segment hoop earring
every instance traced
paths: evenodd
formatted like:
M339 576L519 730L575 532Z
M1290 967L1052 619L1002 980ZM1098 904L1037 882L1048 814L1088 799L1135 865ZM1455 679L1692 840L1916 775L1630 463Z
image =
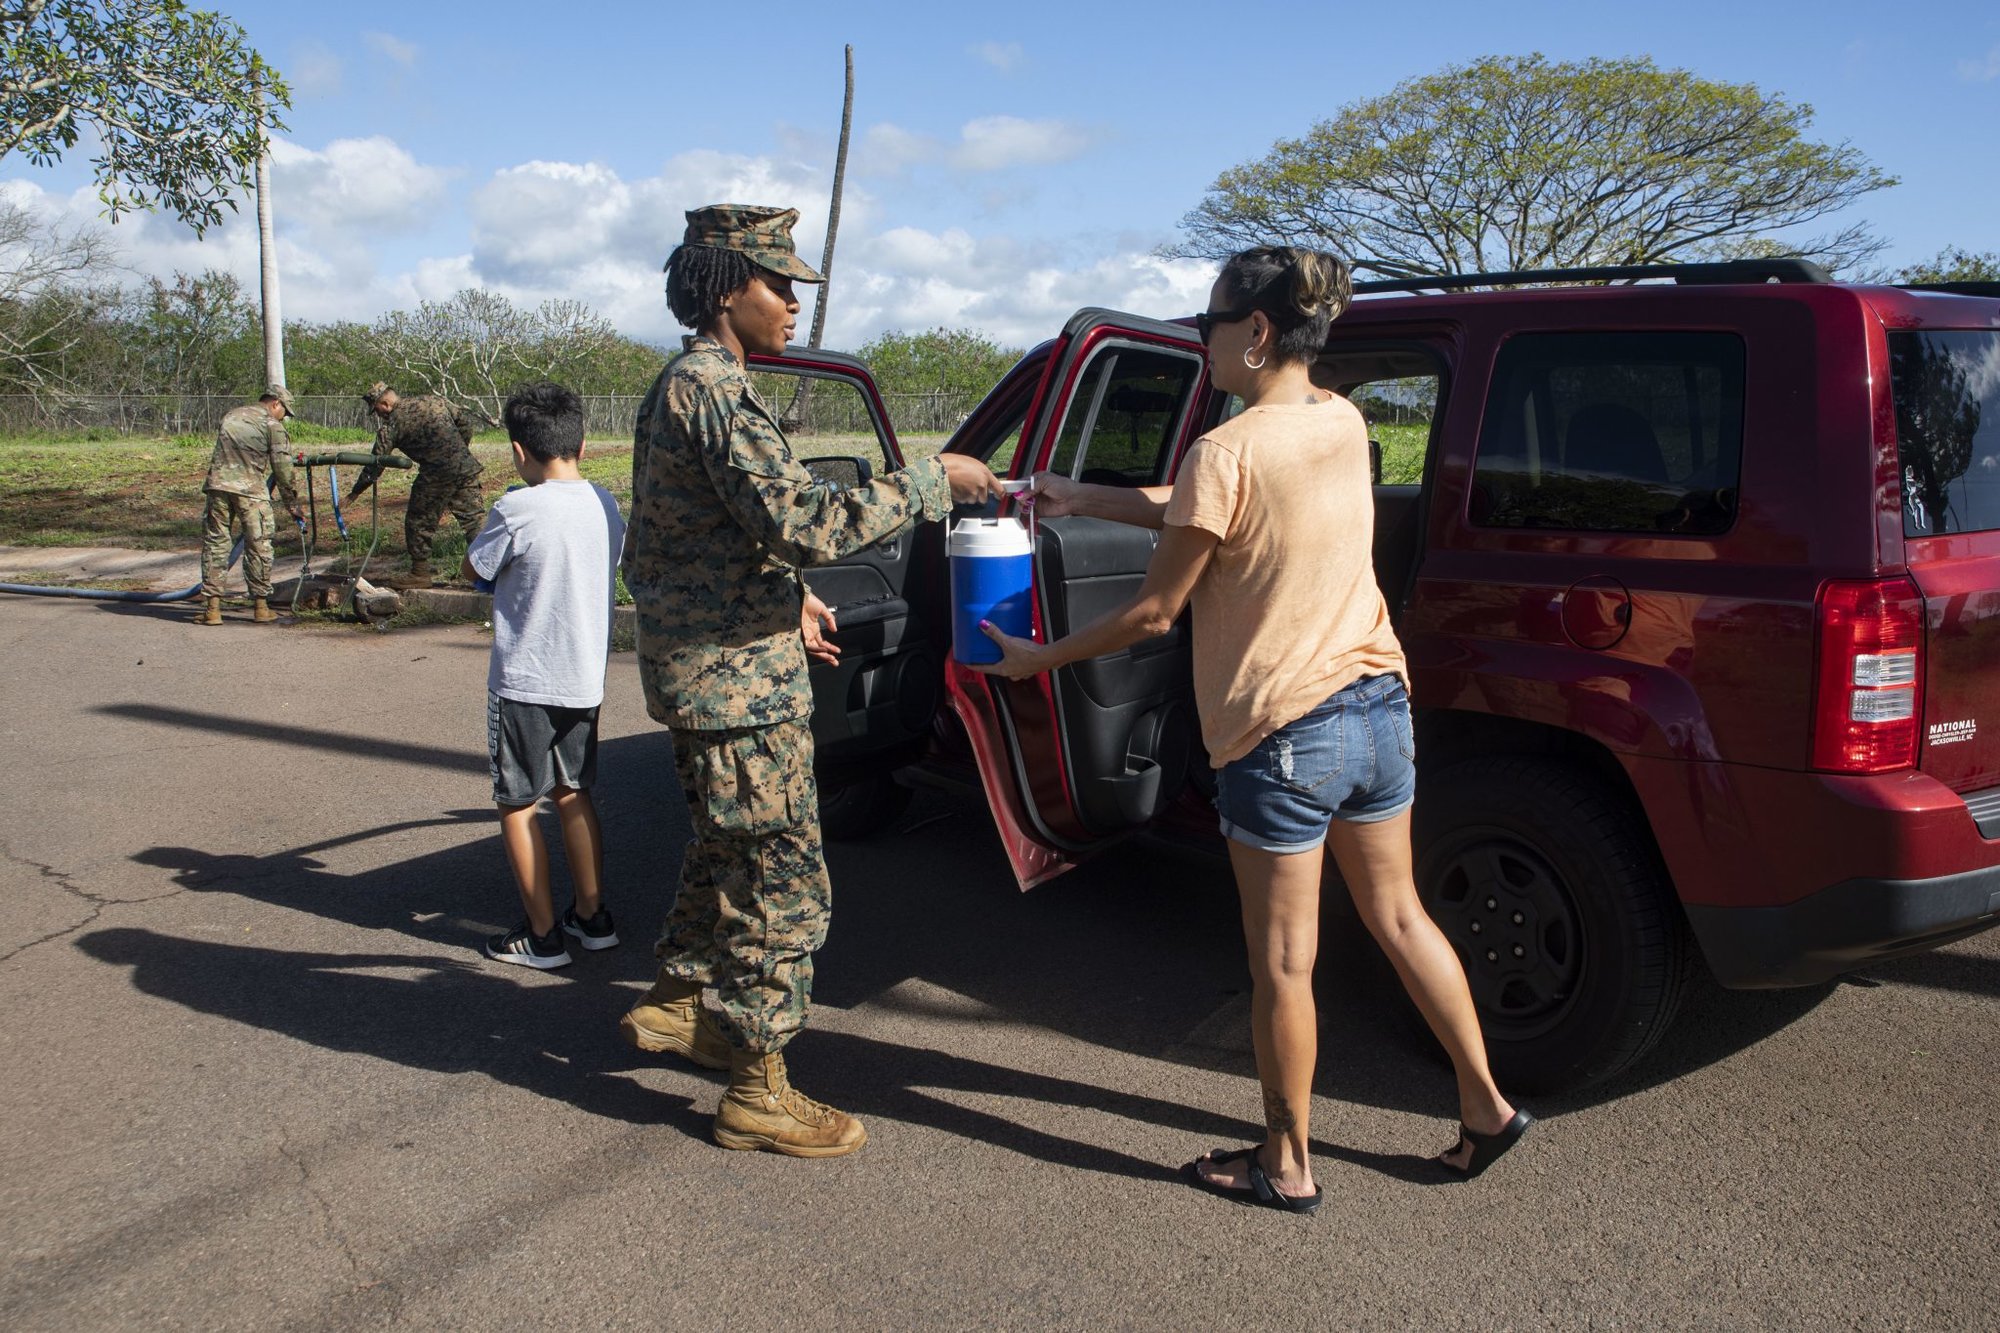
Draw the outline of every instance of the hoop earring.
M1268 363L1268 356L1253 363L1250 358L1250 352L1247 347L1242 354L1243 364L1251 371L1261 371Z

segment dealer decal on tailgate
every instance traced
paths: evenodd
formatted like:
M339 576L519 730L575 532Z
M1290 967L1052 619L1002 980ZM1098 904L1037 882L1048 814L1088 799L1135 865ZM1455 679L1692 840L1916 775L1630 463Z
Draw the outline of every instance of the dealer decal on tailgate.
M1939 746L1972 741L1977 735L1977 720L1968 719L1931 724L1928 731L1928 743L1933 746Z

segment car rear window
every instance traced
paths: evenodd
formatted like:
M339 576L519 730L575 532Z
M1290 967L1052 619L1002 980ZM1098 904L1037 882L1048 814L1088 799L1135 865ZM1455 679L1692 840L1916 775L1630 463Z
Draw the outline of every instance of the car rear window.
M2000 529L2000 331L1893 331L1887 334L1907 537Z
M1483 421L1468 516L1478 526L1713 535L1728 529L1735 515L1743 419L1744 353L1741 338L1725 332L1617 332L1526 334L1510 339L1499 352Z

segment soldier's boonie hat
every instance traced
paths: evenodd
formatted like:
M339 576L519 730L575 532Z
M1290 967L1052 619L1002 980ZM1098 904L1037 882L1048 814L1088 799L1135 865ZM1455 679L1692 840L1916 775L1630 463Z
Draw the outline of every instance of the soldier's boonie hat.
M801 282L823 283L823 276L799 259L790 232L800 216L797 209L735 204L717 204L689 210L682 244L737 251L770 272Z

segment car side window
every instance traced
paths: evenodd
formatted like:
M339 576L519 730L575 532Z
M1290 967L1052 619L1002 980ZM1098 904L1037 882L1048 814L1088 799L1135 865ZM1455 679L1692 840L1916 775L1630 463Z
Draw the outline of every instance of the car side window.
M751 376L754 390L778 420L795 455L817 478L842 487L858 484L864 467L869 478L893 470L883 427L858 384L846 379L759 367Z
M1135 488L1166 482L1182 421L1203 370L1203 360L1194 355L1110 343L1099 348L1085 367L1066 410L1050 465L1052 470L1088 482Z
M1311 367L1312 383L1348 398L1363 415L1371 444L1379 447L1380 485L1421 485L1441 390L1442 373L1436 354L1424 346L1410 343L1357 343L1331 345Z
M1507 341L1498 356L1483 419L1470 496L1469 519L1476 526L1713 535L1733 523L1740 466L1744 389L1744 347L1736 334L1701 332L1523 334Z

